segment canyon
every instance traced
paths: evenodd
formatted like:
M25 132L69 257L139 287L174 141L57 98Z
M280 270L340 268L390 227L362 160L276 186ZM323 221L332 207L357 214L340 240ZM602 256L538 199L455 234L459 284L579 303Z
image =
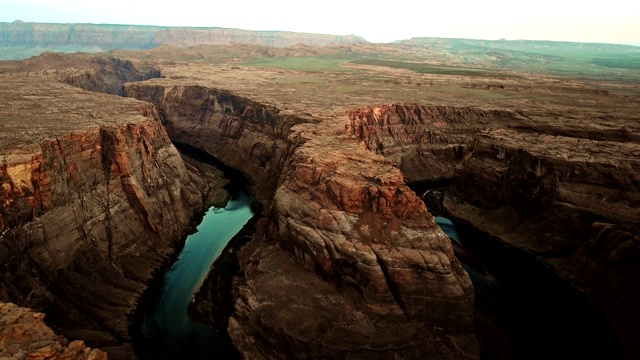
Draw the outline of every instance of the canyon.
M637 278L640 160L638 98L628 95L636 85L606 83L604 92L594 82L531 76L469 76L420 73L405 69L348 62L331 71L317 72L214 62L144 62L149 50L122 60L99 56L45 54L21 63L0 63L2 89L0 155L3 160L0 223L3 271L0 299L47 313L46 321L64 336L104 350L113 358L133 357L129 320L155 274L170 261L203 209L225 197L221 175L182 158L171 142L189 144L248 176L251 195L262 211L247 242L234 253L240 267L233 278L231 312L221 317L210 301L195 305L198 314L226 331L239 355L245 358L389 358L480 358L482 350L474 332L474 289L449 240L423 202L406 184L452 181L443 204L455 219L482 231L545 265L583 294L602 313L619 342L611 357L637 357L639 282ZM212 58L230 47L210 47ZM197 294L200 300L213 294Z

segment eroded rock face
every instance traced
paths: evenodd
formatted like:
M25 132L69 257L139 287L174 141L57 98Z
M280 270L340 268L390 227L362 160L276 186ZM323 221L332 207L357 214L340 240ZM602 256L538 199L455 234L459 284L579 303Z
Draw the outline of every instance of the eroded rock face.
M67 55L49 52L21 61L3 62L0 66L0 73L26 74L43 78L54 77L65 83L90 91L120 95L123 95L123 86L125 82L139 81L163 76L159 69L151 66L138 68L130 61L106 56L89 55L82 53Z
M454 215L518 248L525 250L553 267L555 271L584 291L589 299L605 316L619 337L623 354L629 358L636 358L640 353L637 343L637 335L640 331L635 303L640 299L640 282L637 277L640 252L638 231L640 224L640 144L622 137L617 140L600 141L577 137L570 137L502 130L493 130L479 135L471 152L455 173L450 195L444 203Z
M107 356L105 352L88 348L83 341L78 340L70 342L63 337L55 334L44 322L44 314L34 312L30 309L22 308L10 303L0 303L0 355L4 359L58 359L81 360L106 360Z
M368 149L394 162L401 170L407 182L431 182L452 178L455 168L469 151L476 133L485 127L494 127L502 123L515 126L524 119L520 114L507 110L490 110L468 107L456 107L440 105L390 104L347 111L350 120L348 131L353 135L361 139Z
M354 286L361 292L365 302L384 315L395 316L441 324L445 328L468 327L472 324L469 311L472 306L472 287L454 256L448 237L442 233L420 199L405 185L400 171L381 158L360 149L348 149L352 143L334 145L310 139L295 150L289 161L289 165L274 198L274 214L277 218L277 238L280 245L291 252L304 266L325 278L333 279L339 283Z
M99 94L87 93L59 83L48 87L45 81L44 91L50 91L54 98L58 90L67 91L65 121L79 123L75 131L65 129L52 111L42 116L52 120L39 122L36 106L23 111L31 116L31 128L39 136L29 137L14 131L14 147L1 147L0 187L0 262L5 266L0 278L0 299L49 313L48 320L65 336L84 339L94 347L112 346L129 341L129 318L154 271L169 257L190 226L193 214L203 208L202 180L188 169L166 134L153 107L146 103ZM82 121L83 114L72 111L75 102L103 103L103 108L91 109L94 119ZM13 110L19 109L22 94L19 87L11 93L16 96ZM11 122L0 125L11 126Z
M267 219L258 233L278 242L277 248L261 242L251 259L251 264L269 264L270 270L261 272L261 265L247 265L236 298L236 309L229 323L229 335L243 355L249 358L264 352L281 358L301 349L312 357L329 356L348 357L387 356L401 348L407 357L433 356L457 358L477 355L479 351L472 329L473 290L470 280L455 258L448 238L436 225L422 202L405 184L401 172L388 161L364 148L343 133L344 119L317 121L278 115L278 110L223 91L197 86L155 85L151 83L127 84L125 94L157 104L171 139L191 144L246 173L255 183L256 197L264 203ZM348 349L335 338L346 324L337 319L317 317L319 313L338 311L342 303L349 308L340 310L348 316L363 317L373 333L384 332L385 336L372 338ZM301 296L310 292L307 281L313 273L328 281L314 296ZM399 331L389 334L385 329L400 329L407 327L424 329L422 340L414 331ZM283 258L296 269L273 264L274 258ZM310 328L300 329L299 318L312 318ZM335 300L317 302L318 296ZM323 332L328 328L335 329L329 336ZM283 316L274 316L276 307ZM440 334L449 340L438 341Z
M146 83L130 83L125 86L125 95L156 104L167 132L173 141L189 144L214 156L230 166L239 170L248 175L255 184L255 194L260 202L269 202L276 188L281 171L292 145L287 137L293 125L307 121L293 116L281 116L275 107L263 105L248 99L236 96L230 92L201 86L158 86Z
M475 359L478 353L477 341L472 333L463 330L455 332L421 321L403 319L391 320L389 316L382 316L372 313L368 307L362 307L361 295L349 287L343 287L337 292L334 283L322 280L306 269L288 253L278 249L274 244L262 245L245 260L243 281L236 298L235 312L229 322L228 330L235 346L244 357L250 359L289 358L303 358L386 359L390 358L417 359L428 357L440 359Z

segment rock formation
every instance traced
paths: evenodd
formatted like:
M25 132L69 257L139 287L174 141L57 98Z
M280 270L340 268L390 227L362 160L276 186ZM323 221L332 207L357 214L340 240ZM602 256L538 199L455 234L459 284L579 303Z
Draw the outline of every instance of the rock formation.
M637 252L640 200L639 123L636 115L628 112L628 104L622 104L616 109L607 108L571 107L554 113L543 109L520 111L462 107L405 105L393 104L347 111L350 119L348 131L360 139L367 148L396 163L406 177L414 181L431 181L452 178L451 192L444 204L455 217L543 261L562 277L567 279L601 311L618 335L624 357L635 358L640 353L636 343L638 330L637 313L631 303L640 298L640 283L633 274L637 271ZM620 296L609 296L612 283Z
M44 75L52 77L57 76L60 81L90 91L120 95L123 95L123 85L127 82L143 80L162 76L159 70L154 67L139 69L130 61L104 56L88 56L84 54L64 55L50 52L46 52L38 56L22 61L5 62L0 65L0 72L28 74L34 76L40 76Z
M39 67L17 77L0 65L3 88L1 150L0 263L8 264L1 280L0 299L48 311L48 319L65 333L107 346L127 340L126 319L153 271L167 259L188 227L191 214L202 207L206 184L178 156L169 139L195 146L246 174L253 183L253 195L264 210L252 240L237 254L241 269L234 281L234 310L227 316L229 334L239 352L247 358L307 357L312 358L477 358L480 353L472 328L473 293L470 280L454 256L451 245L421 201L404 183L452 178L453 184L445 205L458 218L534 256L585 293L614 328L626 357L638 358L637 270L639 119L632 98L555 79L493 78L447 78L395 69L382 74L387 80L371 80L383 69L366 67L364 74L347 71L315 75L307 72L173 63L165 78L125 84L124 94L147 102L89 93L70 87L68 83L99 91L101 72ZM117 72L128 63L106 60L107 80L116 84L132 79ZM451 100L448 81L460 81L459 94ZM334 88L330 79L353 86Z
M236 300L236 310L229 324L230 336L244 356L288 356L299 350L311 357L332 356L386 356L401 348L409 357L428 354L454 358L477 356L477 344L472 333L473 292L470 280L454 256L449 240L436 225L422 202L404 183L402 174L387 161L358 145L348 137L335 138L335 130L342 128L342 121L307 119L279 115L277 109L224 91L198 86L167 85L144 82L125 85L125 94L156 104L170 137L176 141L188 143L212 154L222 161L241 170L253 180L257 199L264 203L268 220L262 233L289 254L270 245L263 245L252 255ZM347 315L361 320L367 329L344 330L350 320L318 318L318 306L326 306L326 310L348 307ZM321 294L310 295L308 284L314 273L331 283L323 285ZM349 349L339 340L339 334L355 334L363 340ZM288 259L292 256L298 263L287 260L294 268L272 267L275 258ZM298 318L309 318L310 328L301 330ZM377 332L384 333L384 337L367 339ZM335 300L320 303L318 296ZM274 316L276 310L286 316ZM398 329L392 337L389 329Z
M408 104L391 104L347 111L350 121L349 130L351 134L361 139L369 150L381 155L397 164L408 182L432 182L452 178L454 169L468 152L473 138L478 131L486 126L495 126L502 123L515 123L523 118L515 112L506 110L486 110L478 108Z
M106 353L88 348L82 341L78 340L70 342L64 338L54 333L44 322L44 314L34 312L28 309L19 307L13 304L0 303L0 356L4 359L57 359L80 360L107 360Z
M620 337L621 346L626 357L633 358L640 354L636 339L638 328L638 312L633 304L640 295L640 283L636 276L640 254L638 250L640 218L640 144L622 137L614 141L601 141L582 138L525 133L506 130L495 130L480 134L469 155L455 171L450 195L445 204L454 215L518 248L539 257L586 294L592 303L601 310Z
M207 186L193 168L188 168L167 136L154 108L146 103L104 94L90 93L44 77L27 78L3 75L1 91L4 102L0 135L0 259L4 269L0 278L0 299L47 312L49 321L65 336L84 339L94 347L114 346L129 341L129 318L154 271L169 258L191 225L192 216L203 208L203 194Z

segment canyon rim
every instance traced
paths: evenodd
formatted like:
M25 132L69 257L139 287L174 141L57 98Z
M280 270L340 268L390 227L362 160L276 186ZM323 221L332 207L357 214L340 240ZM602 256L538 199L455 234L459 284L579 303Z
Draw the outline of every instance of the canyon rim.
M443 205L454 218L488 234L551 269L599 311L613 335L612 357L633 358L638 356L640 282L637 277L640 206L640 124L638 83L613 70L609 78L588 74L562 75L496 67L490 61L474 68L463 67L454 53L448 63L431 44L409 43L402 44L343 43L317 47L302 44L281 48L243 44L112 52L108 54L44 54L20 62L0 62L1 91L0 176L0 254L4 268L0 291L1 300L47 314L45 320L55 332L104 351L112 358L134 357L130 321L152 279L171 261L204 209L224 196L221 174L182 157L172 142L188 144L241 172L251 181L250 192L261 211L248 241L234 252L239 265L231 286L232 307L219 324L206 294L198 294L197 314L225 330L237 353L244 358L490 358L475 333L474 288L447 235L436 224L433 215L408 184L451 181ZM62 341L55 349L80 349L79 343Z

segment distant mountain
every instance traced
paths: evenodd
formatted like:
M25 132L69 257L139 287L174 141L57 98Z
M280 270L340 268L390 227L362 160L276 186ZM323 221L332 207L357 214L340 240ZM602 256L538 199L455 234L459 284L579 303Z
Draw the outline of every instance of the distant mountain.
M635 54L640 53L640 47L636 46L601 43L590 43L557 41L535 40L493 40L450 38L415 37L410 39L397 41L394 43L417 45L428 45L447 46L457 50L480 50L495 49L515 51L536 52L541 53L559 51L582 51L601 52L606 51L620 53L631 53Z
M432 60L443 64L459 66L469 68L489 68L503 70L575 76L604 79L615 79L623 81L637 81L640 68L640 46L599 43L563 42L549 41L521 40L483 40L452 38L436 38L420 37L394 42L399 46L406 46L426 54L439 54L440 56L431 55Z
M114 49L148 49L163 45L186 46L240 43L268 45L278 47L285 47L300 44L315 46L322 46L333 43L368 43L364 38L353 35L335 35L272 31L254 31L237 29L217 28L171 27L127 25L78 24L35 23L16 21L11 23L0 23L0 60L19 59L37 55L45 51L62 52L74 52L78 51L93 52L108 51Z

